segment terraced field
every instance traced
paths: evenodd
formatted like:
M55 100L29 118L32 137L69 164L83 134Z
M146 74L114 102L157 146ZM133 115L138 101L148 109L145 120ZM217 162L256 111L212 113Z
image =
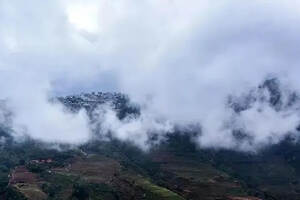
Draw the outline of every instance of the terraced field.
M238 183L232 181L228 175L215 169L211 166L192 162L185 162L182 158L171 155L163 162L153 154L153 162L159 164L159 170L162 173L160 177L151 177L147 171L143 171L137 172L135 168L129 167L121 160L116 160L102 155L92 154L78 155L67 160L63 166L56 166L52 163L35 163L33 168L32 164L17 167L11 174L10 185L25 198L29 200L58 199L90 199L113 200L122 199L169 200L202 199L228 198L225 194L237 196L245 195L241 187Z
M232 152L205 150L187 149L181 147L192 146L183 144L184 139L176 139L174 144L169 140L170 145L163 144L163 147L158 147L148 152L144 152L131 145L117 142L97 143L92 143L81 148L62 151L41 148L32 144L18 147L14 146L13 150L5 149L1 155L4 165L0 167L1 187L0 199L16 199L25 200L46 199L50 200L67 199L88 200L92 199L101 200L127 200L138 199L157 200L161 199L204 200L255 200L259 199L274 200L297 199L299 195L299 186L297 166L298 161L292 152L284 157L273 152L266 152L263 159L258 155L248 155ZM9 155L11 159L6 159Z

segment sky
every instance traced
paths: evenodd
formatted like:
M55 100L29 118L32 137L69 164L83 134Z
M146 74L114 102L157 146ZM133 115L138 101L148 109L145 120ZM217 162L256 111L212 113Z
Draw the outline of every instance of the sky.
M229 119L236 118L225 105L228 95L239 95L258 85L268 76L278 77L284 85L299 92L300 32L300 7L296 1L262 0L245 1L235 0L192 0L187 2L178 0L144 0L138 1L126 0L0 0L0 98L9 100L8 108L14 112L12 123L17 137L27 134L36 139L53 142L81 143L89 140L91 134L86 114L83 110L78 114L66 113L61 105L48 102L49 97L95 91L118 91L128 94L133 101L143 105L143 116L138 122L134 121L121 122L112 117L113 112L107 111L102 120L107 122L105 127L113 130L118 138L132 141L142 146L146 139L149 128L164 133L171 130L170 123L183 125L200 122L202 129L202 136L194 139L200 146L211 147L252 149L266 144L279 142L285 135L295 129L299 121L298 113L285 110L278 112L264 104L256 105L251 110L241 114L236 121L255 138L253 143L237 144L231 133L231 129L223 128ZM141 135L141 140L137 142L133 139L136 133ZM157 119L163 119L165 124L156 124Z

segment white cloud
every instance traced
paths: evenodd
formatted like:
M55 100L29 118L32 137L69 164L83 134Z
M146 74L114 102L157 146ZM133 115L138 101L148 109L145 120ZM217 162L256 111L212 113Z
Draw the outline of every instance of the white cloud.
M223 131L223 124L232 115L225 106L227 94L237 94L258 84L269 74L277 75L294 88L299 90L299 38L300 29L297 23L300 19L299 10L293 0L281 1L238 1L230 0L222 1L194 0L187 2L176 0L169 1L151 0L136 1L130 0L115 0L61 1L53 0L43 1L31 0L27 1L1 0L0 5L0 78L1 98L9 98L15 114L15 123L25 125L33 138L55 141L63 140L72 142L87 139L89 135L84 114L73 115L63 112L59 105L52 105L47 100L49 95L78 92L85 90L118 90L129 94L133 100L145 105L145 112L154 118L125 124L115 123L116 135L121 138L136 138L135 131L151 125L155 118L162 118L181 124L200 122L204 130L203 137L199 139L202 146L230 146L235 142L228 131ZM282 133L275 134L280 139L299 120L296 114L287 117L282 113L277 113L265 108L263 112L250 111L243 113L242 122L259 143L263 143L277 130ZM146 134L138 136L144 142ZM259 119L266 119L266 123L262 125ZM74 140L68 135L72 133L76 135Z
M94 119L96 123L92 124L96 130L99 126L101 130L100 134L105 137L109 135L120 140L132 142L134 144L145 150L149 149L151 145L149 139L154 133L157 134L158 132L158 140L152 142L157 142L161 140L165 133L173 131L173 125L168 121L160 121L153 116L149 115L149 113L143 113L137 117L132 116L128 115L125 119L121 120L117 117L117 114L109 104L105 104L98 107L93 113Z

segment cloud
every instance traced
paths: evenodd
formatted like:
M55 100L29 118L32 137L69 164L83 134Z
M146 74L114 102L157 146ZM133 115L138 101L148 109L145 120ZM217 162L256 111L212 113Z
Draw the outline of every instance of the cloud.
M153 0L145 0L137 2L132 0L102 1L66 0L62 1L52 0L40 2L36 0L25 1L3 0L0 4L0 98L9 100L14 113L14 123L26 128L30 136L37 139L68 142L86 141L90 136L86 114L82 112L76 115L65 112L61 106L47 101L51 96L92 90L119 91L129 94L132 100L142 105L144 116L138 121L119 122L110 112L101 120L108 121L107 129L114 131L117 137L132 140L139 144L147 138L147 134L156 119L161 119L182 125L193 123L201 123L202 133L197 140L201 146L209 146L229 148L235 146L237 141L232 135L232 131L223 127L234 114L226 105L228 95L237 95L259 85L269 73L277 77L292 88L299 92L299 37L300 30L297 24L300 18L298 3L291 0L284 1L242 1L228 0L222 1L194 0L187 2L176 0L165 1ZM295 127L299 120L296 111L276 111L262 103L240 114L238 122L254 139L254 149L259 144L276 143Z
M149 113L142 113L138 116L129 115L122 120L118 119L116 111L108 104L103 104L93 111L93 118L95 122L92 125L93 129L96 130L100 128L100 133L102 137L106 137L110 137L124 141L130 142L136 145L145 150L148 150L154 143L158 142L163 138L164 134L173 131L173 124L167 121L160 121L154 116L149 115ZM155 135L155 140L151 140Z

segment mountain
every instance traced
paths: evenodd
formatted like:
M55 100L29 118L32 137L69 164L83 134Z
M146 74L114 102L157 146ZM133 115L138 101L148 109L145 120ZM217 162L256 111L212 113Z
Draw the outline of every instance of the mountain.
M166 135L166 138L147 151L143 151L131 143L118 140L112 137L108 140L95 139L83 145L74 147L67 145L60 145L56 148L49 148L47 144L33 140L29 138L22 142L14 141L7 128L2 128L0 132L1 139L0 164L0 199L25 199L34 200L47 199L51 200L66 199L89 200L87 199L106 200L130 199L165 200L256 200L262 199L273 200L300 199L300 145L295 138L287 136L282 142L263 148L258 152L242 152L230 150L200 148L192 141L196 133L190 130L177 129ZM117 113L117 117L121 120L129 116L140 116L140 107L132 104L127 96L119 93L91 93L57 98L53 101L59 101L72 112L77 112L82 108L86 110L91 120L93 120L93 113L99 105L110 104ZM283 92L277 79L270 79L248 93L238 97L229 96L228 105L237 113L250 108L257 102L267 101L274 110L293 108L298 100L296 93L288 92L289 99L283 99Z

